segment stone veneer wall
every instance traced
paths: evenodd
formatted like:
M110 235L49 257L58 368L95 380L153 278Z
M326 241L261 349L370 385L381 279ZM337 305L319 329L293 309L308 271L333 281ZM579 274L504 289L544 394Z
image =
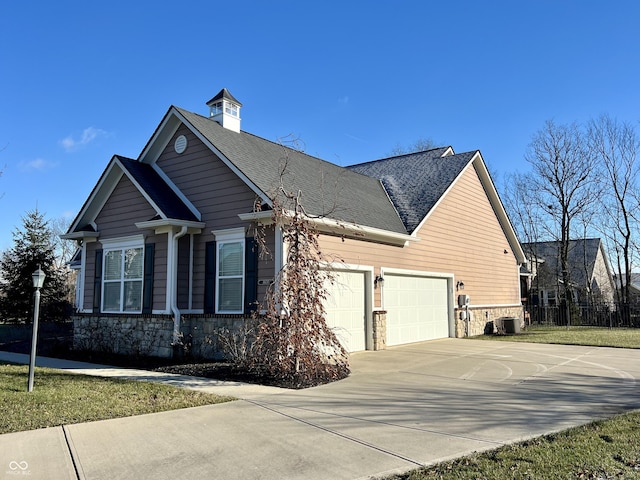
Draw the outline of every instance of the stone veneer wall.
M176 344L173 343L173 315L147 315L86 314L74 316L73 341L73 349L87 350L138 356L152 356L170 358L176 355L192 356L197 358L220 359L225 356L217 334L224 332L243 332L243 328L249 320L240 315L230 316L207 316L203 315L183 316L181 322L181 335Z
M386 349L386 317L387 311L377 310L373 312L373 351L382 350Z
M506 307L474 307L470 306L468 310L470 315L469 324L469 333L466 332L467 325L467 321L460 319L460 313L465 309L456 308L454 313L455 317L455 338L461 338L468 336L475 336L487 333L494 333L494 320L507 317L518 319L522 328L524 325L524 311L522 306Z

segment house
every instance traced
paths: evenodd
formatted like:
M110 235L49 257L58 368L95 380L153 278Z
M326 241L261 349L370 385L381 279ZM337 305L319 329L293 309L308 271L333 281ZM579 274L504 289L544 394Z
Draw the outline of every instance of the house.
M328 285L327 319L350 352L432 339L480 334L492 318L521 316L519 269L525 258L479 151L456 154L451 146L345 167L339 166L241 130L240 103L225 88L209 101L208 116L171 106L136 160L114 155L63 238L76 240L79 246L78 312L74 320L74 341L77 348L105 348L123 353L134 352L170 357L174 344L187 342L195 355L216 356L218 347L211 340L220 329L240 329L251 311L257 308L283 264L284 252L281 225L270 228L265 240L273 254L270 258L257 258L253 235L255 225L269 223L274 196L279 186L301 193L306 213L320 233L320 248L332 261L323 266L334 273L336 282Z
M584 238L570 241L568 258L569 270L573 300L577 303L597 302L595 303L614 304L615 286L613 274L603 243L600 238ZM532 273L530 283L530 300L532 304L543 306L555 306L559 304L560 295L563 290L562 286L562 276L559 255L560 242L555 241L523 243L522 247L527 257Z

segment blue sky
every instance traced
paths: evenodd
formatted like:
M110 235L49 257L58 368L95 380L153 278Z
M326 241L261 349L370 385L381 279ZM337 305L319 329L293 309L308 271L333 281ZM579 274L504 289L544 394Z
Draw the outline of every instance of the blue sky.
M136 158L171 104L207 115L205 103L224 86L242 103L242 129L273 141L291 134L303 141L307 153L344 165L385 157L397 144L409 145L422 136L453 147L458 152L480 149L493 172L499 175L526 168L523 156L532 135L549 118L559 122L584 121L604 113L635 124L640 118L640 37L636 31L640 17L640 1L531 1L403 1L190 1L180 2L122 1L96 2L4 1L0 7L0 162L4 169L0 182L0 249L12 247L11 234L26 211L37 207L49 217L75 216L113 154Z

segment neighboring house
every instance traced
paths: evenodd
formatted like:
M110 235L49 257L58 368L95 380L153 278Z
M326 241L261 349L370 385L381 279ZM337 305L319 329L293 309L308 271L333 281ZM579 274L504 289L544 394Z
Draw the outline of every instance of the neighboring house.
M225 88L209 102L209 117L171 106L137 160L114 155L64 238L77 240L80 248L78 314L75 320L75 346L171 356L173 343L187 343L195 354L217 356L215 334L220 328L239 329L264 297L268 287L282 267L285 249L280 226L268 228L266 240L273 258L257 258L253 235L256 224L269 224L274 196L280 184L290 191L301 192L306 212L320 233L321 252L334 261L324 265L333 271L337 282L328 286L327 320L351 352L432 339L482 333L488 321L505 316L521 318L519 269L525 258L479 151L456 154L450 146L346 167L342 167L240 130L240 104ZM459 294L468 294L469 304L458 309Z
M631 281L629 285L629 303L636 306L640 304L640 273L631 272ZM626 279L615 274L614 280L616 288L620 288L625 283Z
M602 241L598 238L570 240L568 254L569 275L573 300L578 303L594 302L611 304L614 302L615 288L614 279L608 258ZM527 257L531 272L530 279L530 290L529 299L531 304L543 306L558 306L563 291L561 267L559 255L560 242L554 241L545 242L523 243L522 247Z

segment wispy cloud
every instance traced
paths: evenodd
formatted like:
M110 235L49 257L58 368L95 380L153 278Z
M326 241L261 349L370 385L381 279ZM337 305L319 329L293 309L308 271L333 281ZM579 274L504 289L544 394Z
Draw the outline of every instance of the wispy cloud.
M58 163L56 162L46 160L41 158L38 158L33 160L20 163L20 170L24 172L42 172L50 170L57 167Z
M87 145L99 138L107 135L107 132L101 129L93 127L85 128L79 138L75 138L71 135L63 139L59 142L66 151L69 152L74 151Z
M338 103L343 104L348 104L349 102L349 96L345 96L347 95L338 98Z

